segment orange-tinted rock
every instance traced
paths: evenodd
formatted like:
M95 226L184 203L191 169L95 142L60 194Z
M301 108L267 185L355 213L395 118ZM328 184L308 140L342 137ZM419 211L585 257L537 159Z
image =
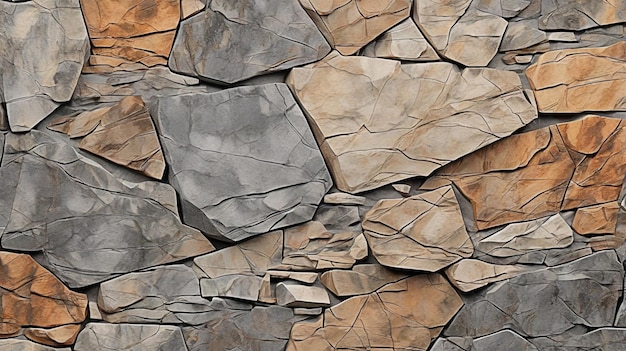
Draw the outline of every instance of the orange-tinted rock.
M81 5L93 47L93 54L121 59L129 63L140 62L147 66L153 66L159 64L165 65L173 43L175 32L181 16L181 9L180 0L130 0L121 2L112 0L81 0Z
M538 106L540 112L572 113L586 111L599 111L626 110L626 99L623 94L626 89L626 42L622 41L607 47L571 49L551 51L540 56L536 63L530 66L525 72L534 91Z
M80 324L70 324L49 329L39 328L29 328L25 330L24 335L28 338L39 343L55 347L73 345L81 328Z
M42 327L46 328L78 323L85 321L88 300L86 295L73 292L64 285L51 273L34 261L29 255L4 252L0 252L0 337L7 336L18 333L21 327Z
M424 188L429 189L439 185L442 178L451 180L472 203L478 229L484 229L510 223L534 219L553 214L560 211L599 204L617 200L626 171L626 124L620 120L596 116L589 116L582 119L516 135L477 151L441 169L436 176L425 183Z
M462 306L463 302L447 281L440 274L421 274L386 286L371 294L351 298L326 310L323 317L312 322L296 323L292 329L290 340L287 347L288 351L365 350L426 350L432 339L436 338L447 323Z
M583 235L588 234L611 234L615 233L619 211L619 206L617 202L611 202L609 203L577 209L572 226L576 232Z
M123 166L143 173L148 176L158 179L162 178L165 168L165 162L154 125L141 96L128 96L112 107L102 108L83 113L73 118L66 118L47 127L50 129L67 133L71 138L82 137L79 147Z

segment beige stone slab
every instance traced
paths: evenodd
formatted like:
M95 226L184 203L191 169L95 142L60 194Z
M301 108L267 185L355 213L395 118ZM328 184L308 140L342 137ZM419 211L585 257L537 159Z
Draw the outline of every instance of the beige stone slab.
M368 294L378 289L386 284L392 283L407 277L407 274L400 272L391 270L379 264L364 264L360 265L356 265L350 270L331 270L323 273L320 278L325 287L338 296L348 296Z
M424 36L412 19L408 18L394 27L388 30L375 40L362 49L362 55L370 57L388 58L411 61L439 61L440 59L437 53Z
M444 272L452 284L464 292L468 292L480 288L489 284L495 282L511 278L522 272L527 270L523 266L505 265L499 265L487 263L479 260L471 259L464 259L448 267Z
M276 285L276 296L278 305L290 307L304 307L308 308L321 307L326 307L330 305L330 299L327 291L323 288L315 286L311 286L296 284L288 282L281 282Z

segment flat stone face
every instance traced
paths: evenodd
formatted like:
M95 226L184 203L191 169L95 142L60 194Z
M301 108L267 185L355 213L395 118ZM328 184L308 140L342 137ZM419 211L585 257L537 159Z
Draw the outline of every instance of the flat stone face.
M153 178L162 179L165 168L165 162L153 122L143 101L140 96L128 96L112 107L102 108L83 113L73 118L66 118L48 126L49 129L59 131L67 134L72 138L83 137L79 144L79 147L118 164L140 172Z
M506 136L536 118L536 111L524 95L519 78L515 73L490 69L467 69L460 71L450 63L401 64L396 61L362 57L344 57L332 52L323 61L301 68L294 68L286 80L304 109L321 149L332 172L337 186L340 190L353 193L365 191L408 178L427 175L453 160Z
M433 191L414 196L401 200L381 200L364 216L363 229L373 254L381 264L390 267L435 272L463 258L471 257L473 250L473 246L466 230L457 200L451 187L447 186Z
M320 280L324 285L328 289L337 296L350 296L367 294L373 292L385 285L391 283L398 281L407 277L409 275L403 273L391 270L381 265L375 264L363 264L356 265L350 270L343 270L339 269L327 271L320 276Z
M81 323L86 319L87 305L87 296L70 290L51 273L36 262L28 255L0 251L0 338L8 337L19 332L22 327L48 328L71 324ZM1 343L0 348L4 349Z
M351 55L391 27L405 19L409 16L411 0L299 0L302 5L331 45L343 55Z
M332 181L304 117L286 86L281 83L228 89L214 94L196 94L156 98L151 114L155 118L167 162L170 168L169 180L181 197L182 212L187 223L220 240L237 241L276 229L310 220L324 195L332 185Z
M508 279L524 271L524 268L511 265L496 265L474 259L464 259L447 268L444 272L453 285L463 292L468 292L498 281Z
M546 33L536 28L537 20L529 20L525 21L521 21L509 23L505 32L502 43L500 46L499 51L503 52L524 49L546 42L548 39Z
M330 305L330 299L327 291L323 288L315 286L309 286L287 282L281 282L276 285L276 296L278 305L290 307L326 307Z
M622 0L616 0L609 2L594 2L570 0L549 0L542 2L539 26L541 29L552 30L568 30L577 31L589 28L623 22L626 22L626 3Z
M503 141L484 148L446 167L438 172L441 177L452 181L471 202L474 208L474 217L479 230L509 223L535 219L561 211L594 205L617 200L626 170L626 132L624 123L617 119L594 116L588 116L582 119L512 136ZM426 182L423 188L428 189L438 185L438 176Z
M81 329L81 324L69 324L47 329L45 328L35 328L31 327L24 330L24 335L29 339L45 345L57 347L73 345Z
M569 351L589 349L593 349L609 351L618 351L622 349L626 338L626 328L621 328L603 327L581 335L567 334L548 337L544 337L533 339L532 342L541 350L549 350L553 349Z
M594 234L614 234L616 229L619 211L619 204L616 202L611 202L609 203L577 209L576 213L573 220L572 227L576 232L583 235Z
M306 322L298 323L292 328L290 341L287 347L287 351L302 350L384 349L393 350L426 350L432 339L438 336L442 328L454 315L463 304L459 296L440 274L425 274L414 276L386 286L374 293L350 298L326 310L323 319L319 319L315 322Z
M120 324L88 323L78 336L74 350L79 351L102 350L147 351L185 350L185 342L180 328L173 326L138 324Z
M33 130L30 134L8 134L6 138L0 176L4 189L0 198L0 227L4 230L1 239L2 248L25 251L46 251L41 263L72 287L87 286L113 277L123 273L199 255L214 250L213 246L199 231L181 224L177 214L172 212L171 199L162 196L172 191L168 185L155 182L131 183L119 181L101 167L81 156L70 146Z
M505 346L507 351L537 351L538 349L531 343L518 334L510 330L503 330L496 333L475 339L455 337L447 338L438 338L431 349L431 351L487 351L498 350Z
M527 8L531 4L531 0L499 0L501 1L493 0L479 0L476 4L476 8L481 11L486 12L503 17L504 18L509 18L517 16L520 12Z
M182 22L172 49L169 65L172 70L204 79L230 84L262 74L282 70L316 61L327 55L331 48L297 0L288 0L279 2L269 1L238 1L216 0L210 1L206 10Z
M5 109L12 132L23 132L31 129L47 116L63 102L70 100L77 83L82 67L89 53L89 43L85 26L78 0L69 0L61 2L49 0L37 0L20 3L15 3L4 1L0 2L0 102Z
M540 56L538 60L526 70L526 74L533 89L539 111L547 113L568 113L588 111L625 111L626 107L622 92L626 89L625 69L626 53L626 42L621 41L613 45L606 47L557 50L546 53Z
M599 327L612 324L614 318L618 300L621 295L624 270L614 251L602 251L566 264L522 274L503 282L496 284L482 293L465 299L465 305L455 317L444 333L447 336L482 336L507 328L526 336L534 337L560 334L577 325L584 325L588 327Z
M109 58L113 61L113 65L120 65L126 63L139 62L148 67L160 64L166 64L169 55L180 18L180 0L161 0L157 1L139 0L132 0L123 2L112 0L81 0L81 5L93 47L93 54Z
M433 47L428 42L412 19L408 18L399 24L388 30L375 40L363 48L362 55L370 57L388 58L412 61L439 61L440 59Z
M232 298L249 301L258 301L263 282L263 278L253 275L241 275L227 275L216 278L208 279L201 279L200 283L202 295L204 297L213 297L217 296L221 297Z
M0 348L4 351L71 351L71 348L56 348L50 347L35 343L26 340L10 339L0 339Z

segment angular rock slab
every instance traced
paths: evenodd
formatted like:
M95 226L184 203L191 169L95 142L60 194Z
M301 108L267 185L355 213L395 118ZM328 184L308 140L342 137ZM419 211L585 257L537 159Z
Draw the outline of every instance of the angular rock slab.
M156 182L131 183L119 181L100 166L79 155L76 150L63 142L35 131L23 135L7 134L0 173L2 189L0 199L0 227L3 231L1 242L3 248L25 251L44 251L42 263L71 287L82 287L112 278L120 274L196 256L214 250L213 246L199 231L183 225L169 202L163 195L171 192L171 186Z
M0 349L3 351L71 351L71 348L56 348L45 346L25 340L11 339L7 339L3 340L0 340Z
M330 305L330 299L327 291L323 288L315 286L309 286L287 282L281 282L276 285L276 296L278 305L290 307L326 307Z
M299 0L302 5L331 45L343 55L351 55L367 44L388 29L407 18L410 14L411 0Z
M223 297L249 301L258 301L263 282L263 278L253 275L227 275L216 278L208 279L201 279L200 284L202 297Z
M451 161L508 135L537 117L536 111L524 95L520 80L515 73L489 69L467 69L460 71L450 63L401 64L397 61L362 57L344 57L335 52L319 62L305 67L293 69L287 78L287 82L305 111L321 149L332 172L337 186L340 190L352 193L365 191L408 178L427 175Z
M524 336L536 337L560 334L577 325L583 325L589 327L602 327L613 323L618 300L622 293L622 284L624 276L624 270L614 251L602 251L566 264L521 274L508 280L496 284L482 293L465 299L465 304L443 333L447 336L480 336L490 334L506 327Z
M70 290L65 286L51 273L41 266L28 255L5 252L0 251L0 338L9 336L18 333L22 327L55 327L64 325L81 323L86 319L87 305L87 296Z
M571 113L587 111L626 111L626 100L623 93L626 88L626 42L621 41L608 47L571 49L551 51L540 56L538 60L526 70L526 75L533 90L539 111L547 113Z
M521 12L525 9L531 4L531 0L480 0L476 2L476 8L481 11L486 12L505 18L509 18L517 16Z
M404 199L392 200L381 200L364 216L363 229L373 254L382 265L397 268L435 272L461 259L470 257L473 252L473 246L466 230L456 197L451 187L447 186L436 190Z
M180 20L180 0L161 0L157 1L139 0L133 0L121 2L113 0L81 0L83 12L93 46L93 51L95 55L107 57L117 65L125 63L139 62L149 67L159 64L166 64L171 49L178 24Z
M57 347L73 345L81 329L81 324L70 324L48 329L42 328L28 328L24 330L24 335L29 339L42 344Z
M380 37L363 48L362 53L363 56L395 59L413 61L439 61L440 59L436 52L421 32L412 19L408 18L399 24L383 33Z
M414 276L386 286L374 293L350 298L326 310L323 317L314 322L296 323L291 332L291 338L287 347L287 351L363 349L407 350L426 350L432 340L438 336L442 329L463 304L462 299L440 274L424 274Z
M577 209L573 220L572 227L576 232L582 235L597 234L614 234L616 230L620 208L618 202L611 202L609 203Z
M560 350L567 351L588 350L619 351L624 348L624 340L626 340L626 329L622 328L618 328L604 327L582 334L577 335L572 333L548 337L535 338L531 341L541 350Z
M173 71L202 78L208 80L231 84L259 75L317 61L330 52L330 47L311 19L296 0L274 1L239 1L215 0L209 2L208 7L202 12L182 22L174 43L168 65Z
M440 186L441 180L452 181L472 204L474 209L474 218L479 230L510 223L535 219L563 211L617 200L626 172L626 124L619 119L596 116L588 116L582 119L515 135L473 153L445 167L423 185L424 190Z
M200 287L199 280L192 269L184 265L170 265L148 269L144 271L126 274L100 284L98 299L98 306L104 320L111 323L168 323L175 324L189 321L189 315L193 313L193 304L188 301L200 296Z
M538 348L518 334L510 330L503 330L496 333L475 339L458 337L446 338L439 338L433 345L430 351L488 351L499 350L506 346L506 351L538 351Z
M489 263L474 259L464 259L446 268L445 274L453 285L463 292L468 292L487 285L491 283L511 278L525 270L524 268L518 266L506 265L498 265Z
M120 165L140 172L152 178L161 179L165 170L165 162L153 122L143 101L140 96L130 96L123 99L112 107L102 108L82 113L74 118L65 118L48 125L49 129L69 134L70 138L83 137L79 144L79 148L86 150Z
M89 53L89 40L78 0L70 0L62 2L50 0L35 0L21 3L0 2L0 105L5 105L10 127L13 132L21 132L30 130L47 116L63 102L69 101L76 86L82 67Z
M542 2L541 11L541 16L539 20L539 28L547 30L566 30L579 31L584 29L613 24L622 22L626 22L626 2L622 0L614 0L605 2L566 0L549 0Z
M181 329L175 326L136 324L120 324L88 323L78 336L74 349L76 351L106 350L133 351L157 351L186 350L185 341Z
M211 94L193 94L155 99L150 114L155 118L167 162L170 168L169 181L181 196L182 210L186 223L200 229L207 235L224 241L238 241L276 229L310 220L324 195L331 187L332 181L305 119L285 84L267 84L234 88Z
M339 270L341 269L326 271L320 276L320 280L324 286L334 294L338 296L350 296L367 294L375 291L385 285L391 283L398 281L407 277L407 275L399 272L393 271L381 265L375 264L363 264L356 265L350 270Z

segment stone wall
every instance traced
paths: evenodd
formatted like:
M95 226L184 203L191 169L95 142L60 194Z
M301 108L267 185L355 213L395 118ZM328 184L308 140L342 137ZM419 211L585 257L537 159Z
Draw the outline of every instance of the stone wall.
M529 0L125 0L0 0L0 313L0 350L143 350L184 351L217 350L424 350L437 351L626 350L626 306L623 302L626 229L624 177L626 169L626 91L625 1Z

